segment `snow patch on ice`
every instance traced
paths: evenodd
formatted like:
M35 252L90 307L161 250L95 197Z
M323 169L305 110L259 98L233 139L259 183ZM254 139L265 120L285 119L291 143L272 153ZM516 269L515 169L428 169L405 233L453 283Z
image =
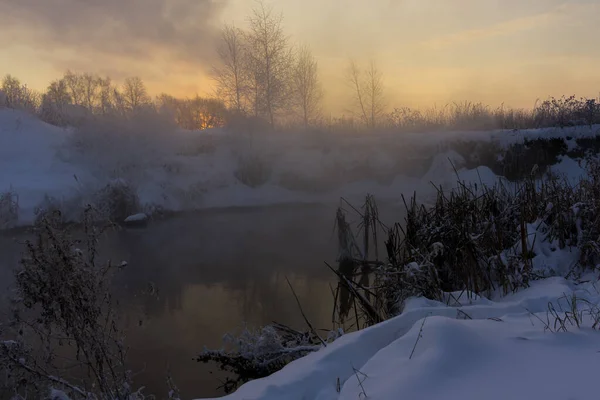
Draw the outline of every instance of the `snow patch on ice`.
M139 214L132 215L128 217L124 220L125 223L136 222L140 222L145 221L149 218L148 217L145 213L137 213Z

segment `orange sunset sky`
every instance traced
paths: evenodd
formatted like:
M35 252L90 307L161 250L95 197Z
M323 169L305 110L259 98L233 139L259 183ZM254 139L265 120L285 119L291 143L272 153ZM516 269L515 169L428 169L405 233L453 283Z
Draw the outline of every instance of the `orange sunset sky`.
M463 100L481 101L493 105L504 104L529 108L539 97L569 95L596 97L600 91L600 0L266 0L268 4L284 14L286 29L293 42L310 45L319 62L325 93L325 105L332 112L341 112L351 101L344 75L350 57L362 62L374 58L384 75L387 101L391 106L423 106ZM0 44L0 74L11 73L39 91L68 68L80 72L107 74L117 81L131 75L143 77L153 95L163 91L180 96L211 93L210 67L217 62L215 48L219 28L225 21L243 27L249 11L255 4L252 0L0 0L0 25L3 29Z

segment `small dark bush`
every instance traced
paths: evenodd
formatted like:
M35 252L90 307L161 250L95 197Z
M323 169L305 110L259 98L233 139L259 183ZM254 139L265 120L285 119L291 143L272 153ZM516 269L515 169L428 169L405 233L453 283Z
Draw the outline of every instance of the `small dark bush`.
M271 166L265 158L258 155L245 155L239 157L237 168L234 172L234 176L242 183L247 186L254 188L259 187L267 183L271 176L272 172Z
M18 195L11 190L1 193L0 194L0 229L5 229L14 227L18 221L19 215L19 202Z
M113 221L118 223L122 222L129 216L140 212L141 208L139 198L134 188L126 182L122 180L115 180L108 184L98 192L95 197L95 206L98 211L101 218Z

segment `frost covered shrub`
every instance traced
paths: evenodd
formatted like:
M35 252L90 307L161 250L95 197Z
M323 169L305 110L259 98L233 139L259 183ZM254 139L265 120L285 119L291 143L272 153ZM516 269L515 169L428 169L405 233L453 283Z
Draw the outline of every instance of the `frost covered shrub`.
M125 365L126 351L123 341L124 333L118 329L116 304L111 295L110 284L113 273L118 268L110 264L101 264L96 261L96 233L90 220L86 217L84 224L86 236L83 241L77 241L66 231L56 225L53 219L43 219L37 227L35 240L26 242L26 250L19 269L15 273L15 283L10 321L0 333L0 384L18 398L45 398L53 387L56 394L60 390L71 399L102 400L131 400L137 398L131 387L131 374ZM73 377L73 366L78 372L77 378Z
M292 361L320 349L340 336L342 332L332 332L326 340L321 340L309 332L300 332L279 324L274 324L258 329L252 329L244 328L239 335L228 334L224 338L224 347L219 350L204 349L196 359L196 361L206 363L216 362L222 370L234 373L234 378L227 378L223 384L223 388L226 393L232 393L239 385L252 380L268 376L279 370Z
M101 218L110 220L118 223L123 222L129 216L140 212L141 208L139 198L134 187L124 180L113 180L95 194L94 205Z
M0 193L0 229L5 229L14 227L18 220L19 216L19 202L18 195L11 190L4 192Z
M242 183L247 186L254 188L264 185L270 179L272 172L272 167L266 158L266 157L256 154L243 154L245 155L238 155L237 166L234 172L234 176Z
M595 99L590 99L582 98L578 99L573 96L568 97L563 96L559 98L552 97L536 105L534 109L534 119L537 127L566 127L571 126L590 125L600 123L600 103Z
M65 219L63 215L63 206L61 202L56 198L45 195L43 201L36 207L35 212L35 217L34 225L39 226L37 225L43 224L45 220L50 220L54 226L59 226L65 223Z

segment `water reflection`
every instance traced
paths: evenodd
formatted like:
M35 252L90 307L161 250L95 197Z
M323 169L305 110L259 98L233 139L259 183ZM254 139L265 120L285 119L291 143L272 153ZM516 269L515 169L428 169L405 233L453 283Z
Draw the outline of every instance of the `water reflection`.
M191 359L205 346L219 348L224 333L240 328L244 322L251 326L260 326L275 321L302 330L305 324L285 278L290 280L307 316L316 328L331 328L332 297L329 285L335 285L335 276L324 266L323 261L334 262L337 254L337 245L333 230L335 206L296 206L208 211L153 223L146 229L109 231L103 234L100 244L101 257L118 262L125 260L130 264L116 279L118 294L127 319L129 358L137 384L147 386L146 393L157 393L160 399L167 392L166 379L167 365L184 398L214 396L224 394L217 390L220 375L208 373L215 367L197 363ZM13 237L0 235L0 291L10 279L10 268L18 262L21 246Z

